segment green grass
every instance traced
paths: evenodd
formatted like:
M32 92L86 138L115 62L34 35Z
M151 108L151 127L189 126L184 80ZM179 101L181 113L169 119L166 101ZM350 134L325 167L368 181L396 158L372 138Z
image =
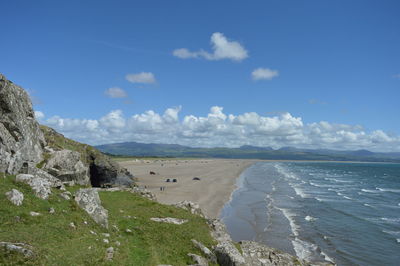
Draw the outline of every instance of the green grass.
M15 182L15 177L8 176L0 179L0 241L15 242L22 242L32 246L36 256L31 259L26 259L17 254L9 254L0 249L0 265L15 265L19 264L46 265L154 265L161 264L184 265L193 263L186 253L202 254L193 245L190 240L194 238L210 248L214 243L210 235L208 226L203 218L191 214L185 210L157 203L128 192L99 192L104 207L109 210L109 230L103 228L94 223L90 217L76 205L73 199L67 201L57 196L60 192L55 189L48 200L43 200L34 196L29 186ZM12 205L6 198L5 192L15 188L24 193L25 198L21 206ZM189 219L188 223L181 225L176 225L153 222L148 219L152 217L171 217ZM108 246L113 246L115 250L113 262L105 261L105 253ZM110 244L103 243L101 233L109 233ZM42 216L34 217L29 216L30 211L40 212ZM51 215L48 211L51 206L55 209L55 213ZM76 230L68 226L72 221L76 226ZM121 246L116 246L115 241L119 241ZM79 188L75 187L68 190L74 191ZM125 232L126 229L131 229L132 233ZM91 230L97 233L97 235L90 234ZM119 232L112 226L118 226Z

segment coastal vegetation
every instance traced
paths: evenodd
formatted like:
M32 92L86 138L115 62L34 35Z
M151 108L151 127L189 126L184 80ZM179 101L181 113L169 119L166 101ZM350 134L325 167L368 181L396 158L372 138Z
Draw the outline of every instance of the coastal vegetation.
M215 243L211 236L206 220L185 210L172 206L163 205L126 191L117 191L113 192L103 191L99 193L103 206L109 210L109 222L110 226L108 230L95 223L86 212L79 208L73 199L66 200L59 196L59 192L55 188L48 199L44 200L34 196L30 187L26 184L15 182L15 176L8 175L0 180L0 213L0 240L8 242L26 243L33 248L34 256L26 259L22 254L8 252L4 249L0 249L0 265L30 264L35 265L155 265L162 264L185 265L194 263L187 253L200 253L192 243L190 239L196 239L210 248ZM15 188L24 194L23 204L19 206L14 205L6 199L5 192ZM150 217L172 217L187 219L187 223L180 225L152 222ZM106 250L109 246L113 246L115 251L113 261L106 260ZM72 193L79 189L78 185L66 189ZM40 216L30 216L31 211L38 212ZM49 212L50 208L54 208L54 213Z

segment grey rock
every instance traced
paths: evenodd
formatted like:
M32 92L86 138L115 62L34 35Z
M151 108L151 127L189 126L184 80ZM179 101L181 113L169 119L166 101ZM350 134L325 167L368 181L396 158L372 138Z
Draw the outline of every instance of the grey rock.
M235 246L232 241L224 241L218 243L214 250L215 256L216 254L218 264L223 266L227 265L228 266L239 266L252 265L250 264L246 264L246 262L244 258Z
M166 218L150 218L151 221L167 223L171 224L180 225L185 223L189 221L188 220L175 218L168 217Z
M32 216L40 216L41 214L37 212L31 211L30 214Z
M114 248L113 247L109 247L108 249L107 247L106 254L106 260L110 260L109 261L113 259L114 252Z
M181 208L189 211L193 214L199 215L200 216L204 218L205 218L205 216L202 211L200 207L197 203L194 203L190 201L185 200L180 202L179 202L173 205L179 208Z
M76 225L72 222L68 225L73 229L76 229Z
M1 247L10 252L16 252L24 255L24 257L29 258L34 256L34 254L32 250L31 251L32 247L31 246L23 243L18 243L4 242L0 242L0 247Z
M89 168L81 161L81 154L77 152L69 150L61 150L53 152L44 167L48 172L63 182L68 182L73 181L81 185L86 185L90 184L89 172Z
M75 196L75 200L81 208L87 212L95 222L108 229L108 211L102 206L97 190L92 188L86 189L81 189L76 192Z
M195 246L202 251L202 252L206 257L209 260L214 263L218 262L217 261L215 254L203 244L200 242L194 239L191 240L191 241L194 245Z
M103 242L107 244L109 243L109 240L107 239L103 239Z
M153 193L146 189L144 188L134 187L129 191L132 193L138 194L143 197L151 200L156 201L156 197Z
M230 236L227 232L225 225L218 219L210 219L209 218L208 223L212 230L211 229L211 234L214 239L219 242L229 241L233 241L232 240Z
M245 259L244 258L234 244L231 238L227 232L224 224L218 219L209 219L208 222L211 228L211 235L218 243L216 247L214 247L213 251L216 256L219 265L239 266L246 265Z
M51 183L46 179L28 174L18 174L16 177L16 181L25 183L29 185L35 193L36 196L42 199L47 199L48 197L51 193Z
M285 253L273 248L268 247L259 243L250 241L241 241L241 246L244 259L245 258L247 265L262 266L284 266L289 265L287 266L304 265L312 265L307 262L289 254Z
M51 187L53 188L57 188L63 190L65 190L65 188L62 182L57 178L43 170L38 168L31 168L30 171L32 175L45 179L48 181L49 181Z
M191 266L208 266L208 262L207 259L204 258L198 255L190 253L188 253L188 256L192 258L192 259L197 263Z
M72 195L71 194L69 191L65 191L65 192L60 193L60 197L61 197L66 200L70 200Z
M49 212L50 214L54 214L55 213L55 209L51 207L49 210Z
M0 171L11 174L24 173L28 173L29 169L34 167L43 159L42 155L43 149L46 144L43 134L36 120L30 99L26 91L5 78L1 73L0 76Z
M23 193L15 189L13 189L10 191L5 193L6 196L8 200L10 200L13 204L18 206L22 205L22 204L24 197Z

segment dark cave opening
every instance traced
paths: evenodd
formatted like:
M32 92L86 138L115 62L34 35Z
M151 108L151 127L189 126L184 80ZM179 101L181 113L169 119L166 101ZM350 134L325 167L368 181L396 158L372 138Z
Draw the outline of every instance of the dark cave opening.
M100 173L98 171L97 166L93 163L91 163L89 168L90 172L90 180L92 187L101 187Z

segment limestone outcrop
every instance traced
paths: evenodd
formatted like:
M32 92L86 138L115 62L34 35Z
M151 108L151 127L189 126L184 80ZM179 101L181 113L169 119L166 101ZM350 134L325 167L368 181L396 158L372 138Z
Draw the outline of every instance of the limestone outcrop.
M24 255L25 258L29 258L34 256L34 254L32 250L31 251L32 247L31 246L24 243L18 243L4 242L0 242L0 247L3 248L9 252L16 252Z
M36 120L30 99L26 91L5 78L1 73L0 75L0 171L11 174L24 173L28 173L28 168L33 167L42 160L42 155L45 144L44 136Z
M75 194L75 200L80 207L88 213L95 222L108 229L108 211L102 206L97 190L93 188L89 188L87 189L79 189Z
M31 101L26 91L5 78L1 73L0 76L0 172L11 174L31 174L45 179L55 184L54 177L58 180L65 182L72 182L83 185L91 185L97 187L103 186L122 185L129 186L133 181L133 177L126 169L122 168L108 157L89 145L82 144L66 138L52 129L45 126L40 126L36 120Z
M18 206L22 205L24 198L24 197L23 193L22 193L16 189L12 189L11 191L6 192L6 196L9 201L15 205Z
M55 175L64 181L74 181L80 184L90 184L95 187L108 186L130 186L133 181L133 176L124 168L120 167L118 163L114 162L110 158L91 146L74 141L65 137L51 128L42 125L41 128L44 133L47 144L49 148L47 154L48 159L44 164L43 168ZM66 159L69 161L62 164L62 159ZM66 147L73 150L67 150Z
M51 193L51 183L47 180L43 178L28 174L19 174L15 177L17 182L22 182L28 184L32 189L37 197L44 199L47 199Z
M189 221L185 219L172 218L170 217L162 218L154 217L149 219L152 221L157 222L169 223L170 224L180 225L185 223Z
M88 174L89 170L84 164L81 160L81 156L80 153L73 151L63 149L65 150L55 151L51 153L50 157L44 166L44 169L54 176L59 179L63 182L69 181L73 181L78 184L82 185L86 185L90 184L90 179Z
M189 211L193 214L199 215L200 216L204 218L206 218L202 211L200 207L197 203L194 203L190 201L186 200L179 202L173 205L179 208L181 208Z

